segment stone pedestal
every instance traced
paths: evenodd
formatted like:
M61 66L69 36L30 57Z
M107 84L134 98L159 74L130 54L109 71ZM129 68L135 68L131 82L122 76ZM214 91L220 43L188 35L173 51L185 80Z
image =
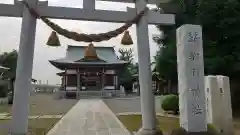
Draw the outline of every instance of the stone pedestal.
M207 129L207 131L203 132L187 132L185 129L181 128L177 128L179 129L175 129L169 134L172 135L218 135L218 133L217 133L212 129Z
M205 103L204 80L204 66L203 59L202 36L202 28L198 25L194 25L186 24L177 29L177 53L178 75L178 81L179 99L180 121L180 126L188 132L207 132L207 127L205 107Z

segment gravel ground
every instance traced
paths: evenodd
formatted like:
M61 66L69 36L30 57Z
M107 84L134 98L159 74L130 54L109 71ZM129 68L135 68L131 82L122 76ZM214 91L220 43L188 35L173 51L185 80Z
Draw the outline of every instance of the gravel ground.
M30 101L29 106L30 110L30 116L43 115L61 115L65 114L76 104L78 100L70 99L64 99L58 100L54 99L53 94L36 93L36 94L30 96ZM0 105L0 113L11 113L11 106L7 105Z

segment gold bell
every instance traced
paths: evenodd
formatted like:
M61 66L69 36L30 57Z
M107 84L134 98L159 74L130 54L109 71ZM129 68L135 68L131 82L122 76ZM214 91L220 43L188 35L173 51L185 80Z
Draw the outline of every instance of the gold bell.
M123 45L132 45L133 43L133 41L129 33L129 31L125 31L121 41L122 46Z
M49 46L51 46L56 47L61 45L57 34L55 31L53 31L48 39L47 44Z

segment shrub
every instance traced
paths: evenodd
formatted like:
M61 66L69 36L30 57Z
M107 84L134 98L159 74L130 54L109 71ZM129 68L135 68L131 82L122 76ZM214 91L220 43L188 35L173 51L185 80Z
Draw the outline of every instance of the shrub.
M132 93L133 89L132 91L132 81L130 80L123 80L119 83L125 88L125 92L128 93Z
M177 95L169 94L171 95L168 95L164 96L162 102L161 106L164 111L172 111L176 114L178 114L179 108L179 99Z

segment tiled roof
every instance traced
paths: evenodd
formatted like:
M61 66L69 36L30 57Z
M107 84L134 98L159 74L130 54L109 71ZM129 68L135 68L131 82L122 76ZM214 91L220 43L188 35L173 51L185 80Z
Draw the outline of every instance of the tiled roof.
M66 51L66 56L63 58L58 59L49 61L51 62L60 63L66 63L72 64L70 63L77 64L123 64L127 61L119 60L115 52L113 47L101 47L95 46L96 51L98 56L102 61L94 61L88 62L78 61L84 58L84 56L85 48L88 46L76 46L68 45L67 52Z

